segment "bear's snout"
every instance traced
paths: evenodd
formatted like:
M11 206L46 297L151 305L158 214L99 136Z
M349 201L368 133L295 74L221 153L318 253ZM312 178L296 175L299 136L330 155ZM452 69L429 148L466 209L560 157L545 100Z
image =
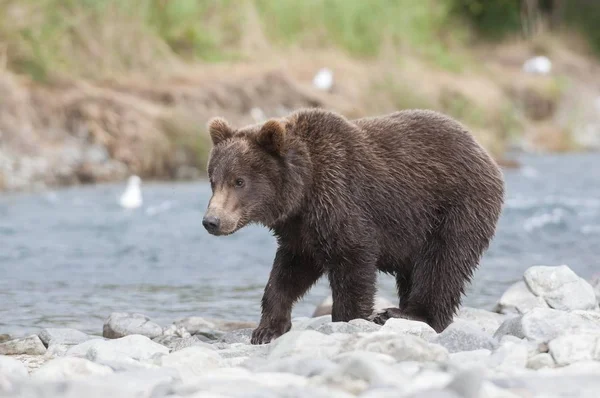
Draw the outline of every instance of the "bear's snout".
M205 228L209 233L214 234L219 230L220 224L220 219L217 217L209 215L204 217L202 223Z

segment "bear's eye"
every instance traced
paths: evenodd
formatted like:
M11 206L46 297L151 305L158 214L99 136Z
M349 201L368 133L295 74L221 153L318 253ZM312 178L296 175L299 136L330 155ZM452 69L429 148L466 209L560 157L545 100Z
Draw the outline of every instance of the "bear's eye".
M239 188L243 187L245 182L244 181L242 178L237 178L235 181L235 186Z

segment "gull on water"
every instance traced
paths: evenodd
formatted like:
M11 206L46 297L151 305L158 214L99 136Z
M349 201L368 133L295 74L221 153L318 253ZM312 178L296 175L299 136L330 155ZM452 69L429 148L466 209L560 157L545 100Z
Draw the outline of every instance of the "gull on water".
M140 207L143 203L141 191L141 180L137 175L133 175L129 177L128 182L126 189L121 196L119 202L121 207L131 209Z

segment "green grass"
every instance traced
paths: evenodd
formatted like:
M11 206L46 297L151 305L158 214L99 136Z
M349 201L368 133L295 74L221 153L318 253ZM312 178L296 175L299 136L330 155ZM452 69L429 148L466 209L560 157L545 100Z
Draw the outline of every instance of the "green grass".
M246 29L248 12L254 6L262 30L273 44L282 46L337 47L356 57L376 57L382 50L384 43L390 44L399 51L412 53L426 57L443 68L459 70L461 61L449 48L452 43L463 40L466 30L454 23L445 1L427 0L309 0L303 1L281 0L4 0L0 5L0 41L8 45L9 67L16 72L29 74L37 80L45 81L55 74L65 74L86 78L103 78L130 72L148 73L165 68L172 61L199 61L216 62L244 57L242 45L244 35L253 34Z

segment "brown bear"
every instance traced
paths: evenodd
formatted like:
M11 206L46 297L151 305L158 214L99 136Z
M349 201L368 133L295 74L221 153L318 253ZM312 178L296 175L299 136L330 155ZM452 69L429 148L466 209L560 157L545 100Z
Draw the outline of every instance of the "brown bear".
M251 344L267 343L290 330L292 307L322 275L328 276L333 298L332 321L349 321L356 318L370 319L381 325L392 316L426 322L439 333L450 324L482 255L493 237L504 200L504 182L501 170L463 125L448 116L430 110L403 110L383 116L350 120L333 112L320 109L301 109L284 118L235 129L222 118L214 118L207 124L213 144L208 164L208 174L213 193L203 220L204 227L213 235L229 235L250 223L259 223L269 228L277 239L278 247L262 301L262 317L251 338ZM377 270L395 276L400 306L373 314Z

